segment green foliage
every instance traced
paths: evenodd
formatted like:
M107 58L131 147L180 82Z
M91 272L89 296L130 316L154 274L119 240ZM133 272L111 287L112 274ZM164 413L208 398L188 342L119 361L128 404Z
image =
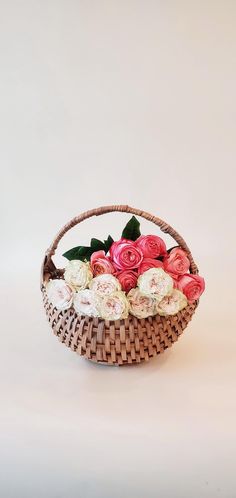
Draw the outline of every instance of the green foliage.
M111 238L110 234L106 240L104 240L105 250L106 254L109 251L111 246L114 241L112 237Z
M89 261L91 257L92 254L97 251L102 250L106 253L108 252L113 242L113 238L109 235L107 239L103 242L98 239L94 238L91 239L90 246L78 246L71 249L64 253L63 256L69 260L69 261L77 259L83 261Z
M132 216L132 217L126 225L122 233L122 238L135 241L141 234L140 229L140 224L136 217L134 216Z
M113 238L109 235L104 241L94 238L91 239L90 246L78 246L71 249L66 252L62 255L70 261L77 259L83 261L89 261L93 253L102 250L108 253L113 242ZM141 234L140 229L140 224L136 217L132 215L132 217L126 225L122 233L122 237L131 240L135 241Z

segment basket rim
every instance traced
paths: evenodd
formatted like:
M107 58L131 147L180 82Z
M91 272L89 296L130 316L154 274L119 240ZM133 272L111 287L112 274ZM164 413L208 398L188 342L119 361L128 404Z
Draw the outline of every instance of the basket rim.
M192 302L188 302L187 306L174 315L160 315L157 313L144 318L139 318L129 313L127 318L125 318L114 320L107 320L100 317L95 317L87 315L81 315L77 313L73 306L65 310L59 310L49 302L47 297L47 301L52 310L58 314L58 316L65 317L68 312L73 313L74 316L81 320L84 320L88 322L94 322L94 324L103 324L108 327L111 325L116 327L114 328L118 328L122 325L124 325L132 320L133 321L137 321L137 323L143 324L146 322L151 322L157 318L155 317L160 317L161 320L165 320L167 321L176 317L176 321L178 321L178 317L181 317L183 311L189 311L197 308L199 304L199 299ZM41 289L42 294L47 296L46 286L42 283Z

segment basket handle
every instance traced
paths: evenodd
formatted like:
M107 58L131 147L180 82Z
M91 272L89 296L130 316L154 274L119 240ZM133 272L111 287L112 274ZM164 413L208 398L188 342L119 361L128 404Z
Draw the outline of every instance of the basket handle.
M89 218L94 216L98 216L115 211L130 213L142 217L158 226L162 232L167 233L173 238L174 238L178 245L187 252L190 262L190 269L191 273L196 274L198 273L198 268L193 259L191 252L183 238L168 224L159 218L144 211L125 205L113 205L109 206L105 206L86 211L75 217L65 225L58 233L49 248L46 252L42 268L42 280L45 273L55 272L56 268L52 260L52 256L55 254L58 244L64 235L72 228L76 225Z

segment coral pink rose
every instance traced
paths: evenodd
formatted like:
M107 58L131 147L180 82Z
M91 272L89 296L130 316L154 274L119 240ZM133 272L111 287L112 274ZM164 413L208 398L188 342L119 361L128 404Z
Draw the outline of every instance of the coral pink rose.
M93 253L90 259L90 263L93 274L93 276L96 276L105 273L109 274L113 274L115 270L109 258L105 255L105 251L101 250Z
M140 249L142 253L145 258L156 258L160 256L164 256L166 253L166 246L164 241L160 237L153 235L148 235L144 236L141 236L137 239L135 243L138 248Z
M119 281L121 285L123 291L128 292L133 288L136 287L138 275L137 272L136 272L132 270L123 270L125 271L118 272L116 275L116 277Z
M205 282L203 278L201 276L197 275L190 274L186 274L179 278L178 283L178 289L182 291L184 293L187 298L189 302L199 299L199 298L205 289Z
M151 268L156 267L156 268L159 267L163 268L163 263L160 261L155 259L149 258L144 258L138 270L138 274L140 275Z
M141 251L136 245L133 241L130 241L125 239L121 239L113 243L110 249L110 253L111 259L113 264L117 270L125 270L138 268L143 260L143 256Z
M164 267L165 271L169 273L173 278L177 278L181 275L183 275L188 272L190 266L190 262L188 258L187 254L184 250L179 247L176 247L171 250L169 254L164 260Z

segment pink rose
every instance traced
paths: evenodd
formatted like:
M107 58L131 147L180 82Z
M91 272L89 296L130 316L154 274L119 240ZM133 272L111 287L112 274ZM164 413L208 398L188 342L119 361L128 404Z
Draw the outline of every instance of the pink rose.
M138 274L140 275L151 268L156 267L156 268L159 267L163 268L163 263L160 261L155 259L149 258L144 258L138 270Z
M164 241L160 237L153 235L148 235L146 236L141 236L137 239L135 243L137 248L138 247L141 251L142 253L145 258L158 258L156 257L162 256L166 254L166 246Z
M123 270L125 271L118 272L116 275L116 276L120 283L123 291L128 292L133 288L136 287L138 275L137 272L136 272L132 270Z
M109 274L113 274L115 270L109 258L105 255L105 251L101 250L93 253L90 259L90 263L93 274L93 276L95 276L106 273Z
M113 242L112 247L111 245L110 251L111 259L113 264L117 270L123 270L134 269L139 267L143 259L142 253L138 247L137 248L135 242L124 239L120 239L119 241Z
M186 275L181 276L178 281L178 289L182 291L185 295L187 298L189 302L191 302L198 299L205 289L205 282L203 278L201 276L197 275L189 274L184 274Z
M169 254L164 260L164 267L165 271L169 273L173 278L177 278L181 275L183 275L188 272L190 266L190 262L188 258L187 254L184 250L179 247L176 247L171 250Z

